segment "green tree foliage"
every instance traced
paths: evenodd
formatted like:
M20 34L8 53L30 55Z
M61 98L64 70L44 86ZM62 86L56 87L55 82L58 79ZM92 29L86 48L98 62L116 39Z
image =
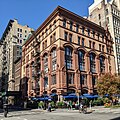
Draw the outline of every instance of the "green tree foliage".
M97 86L97 91L100 96L104 96L105 94L109 94L109 96L111 96L115 94L120 94L120 77L116 75L113 75L109 73L107 73L103 75L98 79Z

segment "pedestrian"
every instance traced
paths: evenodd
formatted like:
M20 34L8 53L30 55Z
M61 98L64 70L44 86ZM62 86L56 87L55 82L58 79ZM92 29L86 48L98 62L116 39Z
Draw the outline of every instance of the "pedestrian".
M48 111L51 112L51 103L49 103L48 106Z

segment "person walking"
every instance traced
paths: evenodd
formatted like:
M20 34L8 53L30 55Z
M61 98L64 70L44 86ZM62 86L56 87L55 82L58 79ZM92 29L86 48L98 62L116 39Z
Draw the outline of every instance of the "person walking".
M51 103L49 103L48 106L48 111L51 112Z

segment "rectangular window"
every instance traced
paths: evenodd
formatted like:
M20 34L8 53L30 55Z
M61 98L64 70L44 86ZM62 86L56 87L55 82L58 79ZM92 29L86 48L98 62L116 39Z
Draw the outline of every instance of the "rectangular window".
M84 74L81 74L80 77L80 83L84 85L87 85L87 82L86 77L88 77Z
M82 47L84 47L84 38L82 38Z
M104 42L104 36L102 34L102 42Z
M95 42L93 42L93 49L95 49Z
M52 75L52 85L56 84L56 75Z
M66 60L67 62L67 69L71 69L72 67L72 60Z
M69 40L71 44L72 42L72 34L69 34Z
M52 70L55 71L57 67L56 60L53 60L52 63Z
M104 45L102 45L102 52L104 52Z
M54 33L53 36L53 41L57 40L56 39L56 33Z
M20 43L22 43L22 40L20 40Z
M48 35L48 31L47 28L45 32L46 34L47 35Z
M99 32L98 35L98 41L100 37L100 36Z
M19 33L19 28L17 30Z
M99 51L101 51L101 44L99 44Z
M95 76L92 76L92 84L95 85L96 85L97 81L95 80L97 80Z
M22 29L20 29L20 32L22 32Z
M64 34L64 38L67 42L68 34L66 31Z
M20 34L20 38L22 38L22 34Z
M84 26L83 28L82 26L82 34L84 34L85 30Z
M68 83L70 84L74 84L74 73L68 73Z
M78 35L78 45L80 45L80 37Z
M72 20L70 23L70 30L72 30L73 24Z
M99 13L98 17L100 21L101 18L101 15Z
M19 33L17 33L18 38L19 37Z
M106 9L106 15L108 15L108 9Z
M77 25L76 23L76 31L78 34L79 27L78 23Z
M86 30L88 31L88 36L90 36L90 29Z
M52 34L50 37L50 44L52 44Z
M64 19L63 22L63 27L66 27L66 19Z
M19 43L19 39L17 39L17 43Z
M89 41L89 48L91 48L91 41Z
M109 17L107 17L107 23L109 23Z

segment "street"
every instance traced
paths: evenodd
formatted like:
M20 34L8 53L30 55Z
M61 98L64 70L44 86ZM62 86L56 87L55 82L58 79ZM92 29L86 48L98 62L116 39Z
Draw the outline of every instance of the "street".
M8 115L8 117L6 118L3 117L3 113L0 113L0 120L120 120L120 111L116 112L110 111L112 112L108 111L98 112L99 111L88 112L87 114L79 113L78 110L72 110L62 109L58 109L55 111L50 112L46 111L37 110L19 111L9 112Z

